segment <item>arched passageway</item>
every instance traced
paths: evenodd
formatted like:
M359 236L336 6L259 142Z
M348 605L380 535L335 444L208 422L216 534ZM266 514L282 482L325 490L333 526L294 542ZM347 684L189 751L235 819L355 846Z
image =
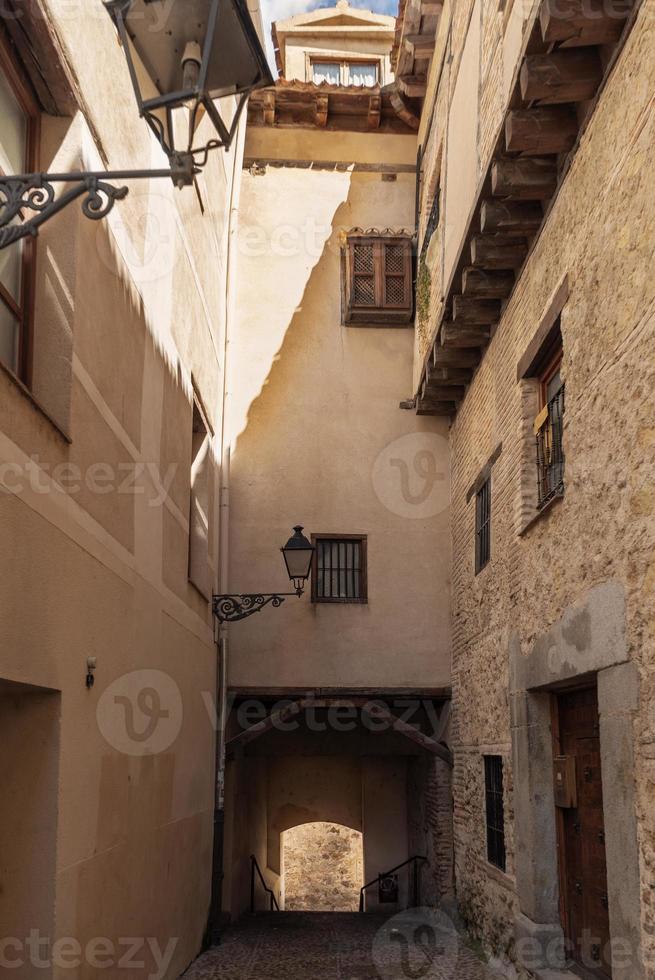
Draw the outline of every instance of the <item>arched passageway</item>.
M359 894L364 881L363 834L357 830L338 824L326 822L310 822L292 828L282 833L282 896L285 910L322 911L357 911L359 906Z

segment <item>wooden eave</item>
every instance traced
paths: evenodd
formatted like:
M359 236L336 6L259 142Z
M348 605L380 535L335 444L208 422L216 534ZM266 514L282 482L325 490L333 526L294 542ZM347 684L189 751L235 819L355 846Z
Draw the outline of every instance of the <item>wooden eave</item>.
M556 197L608 77L641 6L642 0L615 0L628 15L622 21L611 15L584 23L584 18L554 19L553 10L564 2L574 9L580 0L542 0L527 35L511 96L487 171L480 181L457 263L446 288L443 314L432 336L415 399L417 415L454 415L519 278ZM449 386L459 389L458 396L449 397Z
M71 69L59 44L48 15L37 0L31 4L25 5L7 0L7 10L0 26L0 30L9 40L29 77L37 98L44 112L57 116L73 116L80 106L81 101L77 98Z
M425 97L430 66L435 47L443 4L443 0L400 0L391 59L392 67L395 73L395 86L394 105L399 116L414 130L418 130L422 108Z
M393 91L391 87L334 86L327 83L318 84L296 80L278 79L275 86L255 91L249 100L248 115L248 124L255 127L270 126L282 128L305 128L362 132L390 132L400 134L410 134L414 129L399 117L392 100Z

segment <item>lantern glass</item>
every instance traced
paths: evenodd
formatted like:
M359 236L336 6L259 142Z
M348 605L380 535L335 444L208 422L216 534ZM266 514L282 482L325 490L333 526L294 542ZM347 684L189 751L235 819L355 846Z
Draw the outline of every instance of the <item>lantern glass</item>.
M168 155L192 150L193 137L201 116L207 113L218 132L221 145L228 145L233 135L234 118L223 121L214 101L233 96L245 98L256 87L273 83L263 50L244 0L108 0L107 7L119 31L141 115L145 116ZM182 137L172 118L174 111L186 109L190 119ZM230 98L229 114L236 115L234 100Z
M301 586L297 583L304 583L310 574L314 550L314 546L310 542L302 533L303 527L299 525L294 527L294 534L282 549L283 554L289 578L295 583L297 588Z

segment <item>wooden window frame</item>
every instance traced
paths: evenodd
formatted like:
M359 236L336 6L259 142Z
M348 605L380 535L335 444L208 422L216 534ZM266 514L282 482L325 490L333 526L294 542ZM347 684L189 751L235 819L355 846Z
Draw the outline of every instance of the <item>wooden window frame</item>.
M545 364L538 376L540 387L540 411L548 404L548 396L547 392L549 383L561 368L563 357L563 350L560 344L558 349L554 351L551 357Z
M367 545L367 535L359 534L325 533L316 533L311 535L311 541L315 548L312 559L311 580L311 603L328 604L368 604ZM360 584L360 594L358 598L346 597L323 597L318 595L318 542L327 540L332 541L358 542L360 546L360 568L359 572Z
M18 322L18 352L16 377L29 388L32 382L32 361L36 268L36 241L31 235L23 239L21 297L19 305L0 283L0 302L7 306ZM9 39L0 26L0 70L4 74L15 97L26 118L26 151L24 163L24 173L38 172L38 152L40 137L40 108L27 75ZM0 362L0 366L10 374L15 375L10 366Z
M504 760L501 755L493 754L485 754L483 758L484 776L486 855L488 863L506 874L507 866L506 833L505 825L504 774ZM499 762L500 787L490 787L492 763L496 766ZM497 853L491 845L492 834L499 836L502 847ZM494 823L490 823L490 812L493 808ZM494 806L500 799L500 806Z
M348 235L342 253L342 300L344 325L375 326L409 326L413 325L414 301L414 259L412 238L407 235L377 235L356 233ZM370 246L373 250L373 271L369 277L375 280L375 292L374 303L370 305L358 304L353 303L353 293L355 277L355 249L360 246ZM385 269L386 248L393 245L399 246L404 250L403 274L406 301L402 305L387 303L385 299L385 278L388 274Z
M477 575L490 563L491 557L491 473L477 490L475 496L475 574Z
M382 85L382 59L375 57L366 58L364 57L321 57L317 55L308 55L307 81L313 83L314 75L314 64L322 64L339 65L339 87L349 87L351 83L347 78L347 73L351 65L375 65L376 69L376 85ZM371 88L375 86L362 86L362 88Z

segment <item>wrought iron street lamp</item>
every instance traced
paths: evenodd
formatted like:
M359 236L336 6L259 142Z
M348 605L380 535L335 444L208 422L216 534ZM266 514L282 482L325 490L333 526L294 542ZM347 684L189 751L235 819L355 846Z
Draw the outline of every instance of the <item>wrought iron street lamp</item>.
M26 174L0 176L0 249L21 238L38 234L39 226L78 197L83 197L82 210L87 217L97 220L109 214L115 201L127 196L128 187L115 187L107 181L170 177L179 188L190 185L206 163L210 150L230 147L247 99L254 88L272 84L272 76L244 0L107 0L106 7L115 24L126 60L140 115L146 120L169 160L168 169ZM197 141L198 126L205 115L211 121L215 135L202 144ZM220 111L218 103L232 105L231 119ZM57 198L55 185L71 185ZM29 220L22 220L26 210L35 213Z
M213 613L220 622L234 622L248 617L270 603L274 607L279 607L287 596L295 595L299 597L303 595L305 585L311 571L314 547L303 534L303 527L298 525L293 528L294 533L281 549L289 577L294 586L294 592L264 594L258 593L213 595Z

